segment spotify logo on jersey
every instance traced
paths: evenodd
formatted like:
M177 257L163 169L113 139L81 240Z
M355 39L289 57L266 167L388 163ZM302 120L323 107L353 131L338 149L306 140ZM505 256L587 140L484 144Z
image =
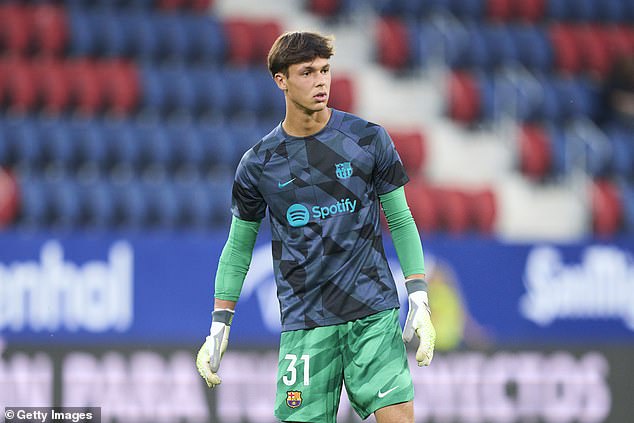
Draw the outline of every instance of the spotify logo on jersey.
M288 221L290 225L294 227L298 227L303 226L307 224L309 220L309 211L304 205L300 204L292 204L287 210L286 216Z

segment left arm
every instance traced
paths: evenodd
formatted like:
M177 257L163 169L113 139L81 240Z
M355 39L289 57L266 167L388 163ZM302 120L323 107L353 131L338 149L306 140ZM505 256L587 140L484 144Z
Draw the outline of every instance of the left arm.
M403 330L403 340L409 343L415 332L421 341L416 354L416 359L419 366L429 365L432 359L435 342L435 330L432 324L427 293L427 284L425 278L424 256L418 231L408 206L403 186L379 196L402 270L406 280L409 308L405 326Z

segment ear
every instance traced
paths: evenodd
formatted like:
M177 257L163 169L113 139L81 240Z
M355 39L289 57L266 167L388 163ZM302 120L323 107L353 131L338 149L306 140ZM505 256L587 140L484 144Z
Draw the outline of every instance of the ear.
M286 80L286 76L283 73L279 72L275 74L273 78L277 85L279 89L283 90L284 92L287 88Z

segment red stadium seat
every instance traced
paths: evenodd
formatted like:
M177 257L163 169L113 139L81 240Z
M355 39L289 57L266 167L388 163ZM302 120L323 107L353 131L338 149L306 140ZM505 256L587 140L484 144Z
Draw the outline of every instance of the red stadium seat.
M62 53L66 45L68 37L68 25L65 12L59 7L48 5L43 5L35 8L34 13L34 30L36 49L45 55L58 55Z
M611 64L610 52L609 47L603 44L600 28L583 25L575 28L574 33L575 40L577 44L577 49L581 54L583 68L601 80L609 71Z
M325 17L330 17L335 16L340 9L341 4L341 0L309 0L308 5L308 10L313 13L320 16Z
M105 97L105 102L110 111L116 115L120 116L124 116L132 112L138 104L140 96L140 88L138 71L135 65L131 63L122 61L112 61L99 64L99 70L104 85Z
M524 0L513 2L514 14L517 18L523 21L528 22L537 22L541 20L544 16L546 7L546 0Z
M253 31L253 25L245 19L237 18L232 18L224 21L224 28L228 42L228 51L229 61L235 65L247 65L251 63L256 55L257 51L257 35Z
M251 31L255 35L254 40L257 44L256 50L252 59L254 61L258 64L267 64L267 58L270 48L274 42L282 32L281 24L275 20L265 20L263 21L255 21L251 23L252 27Z
M452 188L444 188L442 189L436 189L436 200L440 206L441 223L446 231L450 234L457 235L464 234L470 229L471 223L471 212L469 206L469 200L467 195L463 190Z
M213 0L189 0L189 7L193 10L200 12L203 12L207 11L213 7Z
M470 123L476 120L479 115L480 109L479 93L474 79L468 72L457 72L450 75L449 86L449 115L455 120L464 123Z
M16 54L20 55L26 53L30 50L31 46L33 30L33 16L32 9L28 6L13 4L8 4L0 7L0 39L10 54Z
M553 47L555 55L555 61L557 69L567 74L576 74L582 69L582 60L581 53L578 48L572 27L564 25L553 25L550 30L550 37Z
M521 130L519 141L519 153L520 167L523 174L533 180L540 180L549 172L551 165L551 153L549 140L543 127L534 125L526 125Z
M512 19L513 13L513 0L487 0L486 5L487 15L489 19L493 21L506 22Z
M378 39L376 43L378 51L378 60L382 65L394 70L403 68L407 65L410 57L410 48L407 33L407 29L405 25L401 20L394 18L386 18L379 21L377 35Z
M23 59L19 58L13 58L6 62L7 80L7 93L12 111L19 113L27 113L33 110L37 106L38 100L38 81L33 68L30 63Z
M44 109L47 113L55 115L64 112L71 104L72 98L71 85L71 81L68 76L66 67L64 63L53 59L44 59L36 63L35 70L39 84L39 88Z
M469 207L471 215L471 219L475 228L479 233L489 235L494 233L497 211L496 198L494 192L490 189L485 189L483 190L474 192L468 194Z
M352 79L344 76L339 76L332 79L331 83L329 105L334 108L348 112L354 112L355 108L355 96L354 87Z
M390 130L389 133L393 141L405 168L412 175L419 173L422 169L425 162L426 155L425 146L425 139L422 133L414 130L410 131L406 131Z
M619 190L611 181L595 181L591 189L593 227L594 233L600 236L609 236L613 235L620 229L622 217L622 205Z
M74 97L76 107L79 112L86 115L93 115L100 111L104 105L105 101L105 93L103 87L103 82L97 66L94 61L86 60L79 60L69 63L68 67L71 78Z
M0 229L9 226L17 214L19 203L19 198L17 181L12 173L0 167Z
M409 206L419 231L428 233L438 230L438 222L439 216L438 209L438 205L434 200L434 190L417 178L412 178L410 182L405 185L405 192Z

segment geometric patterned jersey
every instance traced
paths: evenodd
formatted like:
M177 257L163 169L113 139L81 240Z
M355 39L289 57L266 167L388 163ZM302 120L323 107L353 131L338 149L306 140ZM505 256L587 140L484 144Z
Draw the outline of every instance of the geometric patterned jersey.
M343 323L399 306L396 288L383 250L378 195L387 193L405 184L408 178L394 145L384 128L348 113L333 109L329 122L320 132L307 137L294 137L287 134L280 125L244 154L237 169L232 192L232 212L239 220L258 221L264 218L268 209L271 226L273 263L283 331L306 329Z

